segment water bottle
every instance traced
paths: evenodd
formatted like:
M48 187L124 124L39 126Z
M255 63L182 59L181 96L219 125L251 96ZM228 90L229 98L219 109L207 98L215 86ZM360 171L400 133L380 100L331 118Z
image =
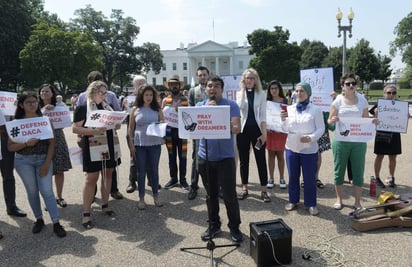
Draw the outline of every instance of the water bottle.
M369 192L371 197L376 197L376 180L374 176L371 176L370 179L370 192Z

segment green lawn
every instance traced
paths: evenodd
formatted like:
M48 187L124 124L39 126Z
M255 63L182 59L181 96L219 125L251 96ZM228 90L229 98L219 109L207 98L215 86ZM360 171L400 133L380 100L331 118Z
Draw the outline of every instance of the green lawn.
M398 89L397 92L397 98L400 100L412 100L412 89ZM383 96L383 91L381 90L370 90L367 92L368 100L369 101L375 101L379 98L382 98ZM361 93L361 90L358 90L359 93Z

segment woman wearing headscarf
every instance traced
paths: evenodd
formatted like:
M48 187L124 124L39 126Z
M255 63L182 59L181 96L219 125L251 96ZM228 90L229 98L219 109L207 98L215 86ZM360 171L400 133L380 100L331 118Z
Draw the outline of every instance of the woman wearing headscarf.
M323 134L325 127L321 110L309 101L311 94L311 87L308 83L302 82L296 85L295 91L297 103L287 107L287 111L281 111L282 127L288 134L285 148L286 154L286 160L289 176L289 185L288 189L289 197L289 203L285 206L285 210L290 211L296 208L300 200L300 190L299 181L302 169L304 185L304 205L309 208L309 214L315 216L319 213L317 207L317 194L316 177L318 154L318 140Z

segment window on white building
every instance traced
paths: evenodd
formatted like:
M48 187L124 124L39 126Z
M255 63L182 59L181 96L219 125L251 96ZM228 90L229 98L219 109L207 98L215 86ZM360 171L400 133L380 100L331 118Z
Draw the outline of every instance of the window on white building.
M185 61L183 64L183 70L187 70L187 63Z
M173 68L172 66L173 71L176 71L177 69L177 64L176 63L172 63Z
M164 84L167 80L167 78L165 77L163 77L163 82Z
M244 69L244 62L243 61L239 61L239 69L242 70Z
M187 76L184 76L184 83L187 84L188 84L188 80Z
M156 77L154 77L153 76L152 81L153 86L156 86Z
M166 63L163 63L162 70L165 71L166 71Z

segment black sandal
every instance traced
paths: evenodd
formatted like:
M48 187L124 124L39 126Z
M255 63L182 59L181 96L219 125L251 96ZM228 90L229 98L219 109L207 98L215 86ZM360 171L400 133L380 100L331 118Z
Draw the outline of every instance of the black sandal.
M317 178L316 183L318 188L323 189L325 187L323 183L318 179Z
M240 200L244 200L248 195L248 191L247 189L243 189L238 196L239 201Z
M91 220L90 219L86 222L82 223L83 227L87 230L89 230L93 228L93 224ZM85 217L89 217L92 215L89 213L83 213L83 218Z
M63 198L58 198L60 199L56 199L57 204L61 207L63 208L67 207L67 204Z
M108 204L104 204L103 206L102 204L102 210L105 214L109 216L113 216L115 214L113 210L111 210L108 206Z

